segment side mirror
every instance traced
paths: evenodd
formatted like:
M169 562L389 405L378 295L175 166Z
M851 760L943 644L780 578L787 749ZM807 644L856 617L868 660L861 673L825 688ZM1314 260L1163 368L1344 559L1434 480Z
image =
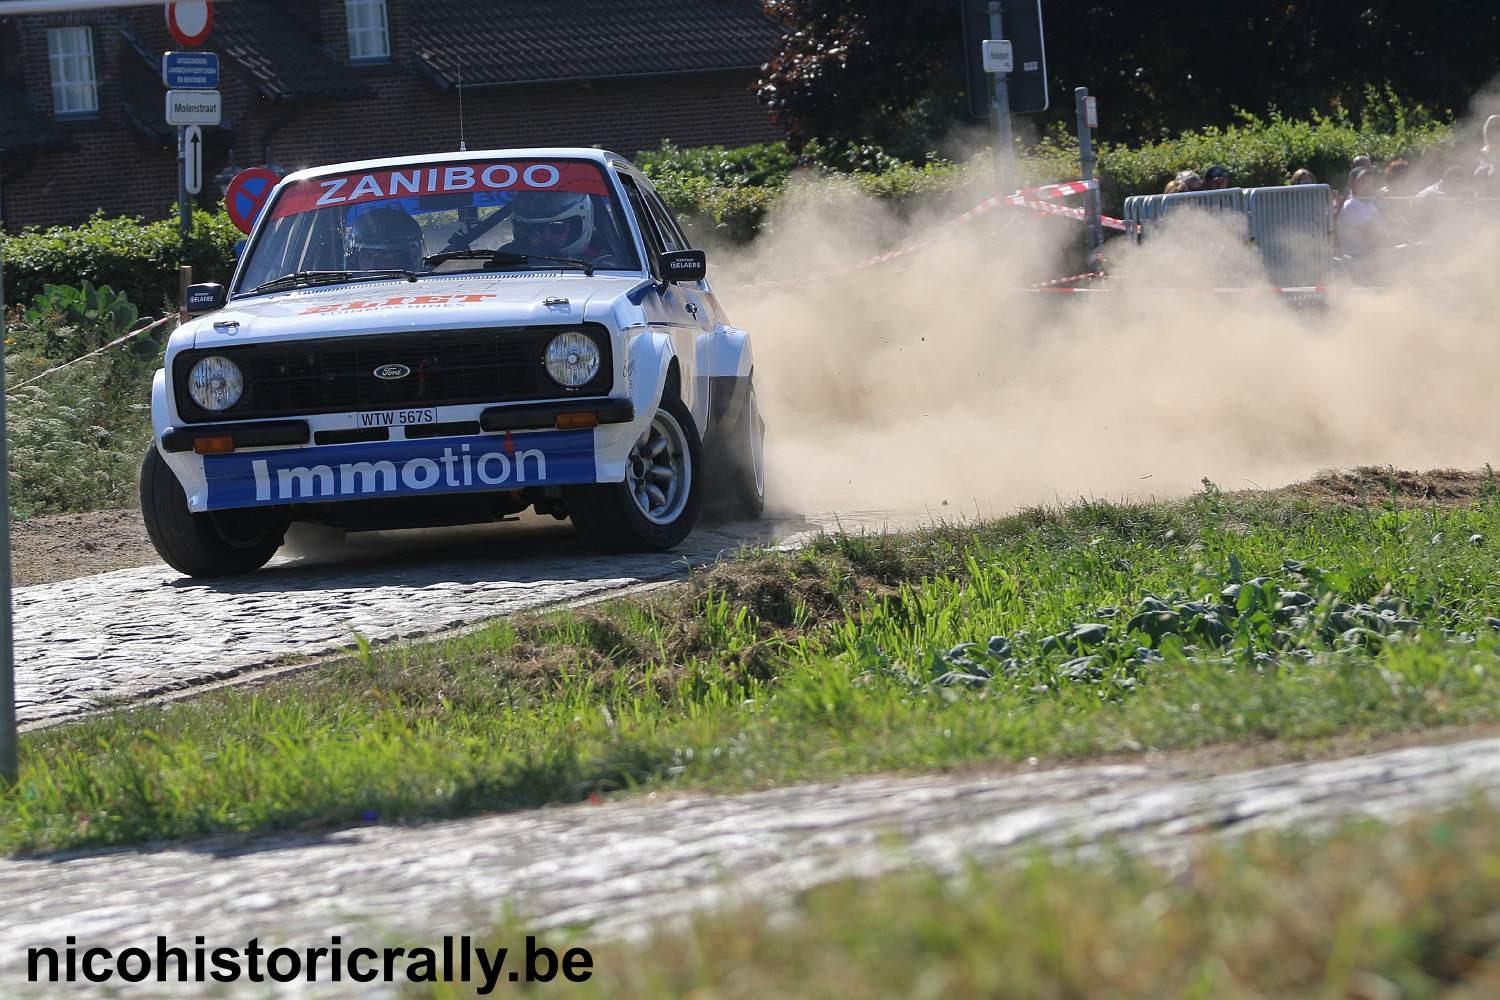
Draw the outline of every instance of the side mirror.
M240 239L233 244L232 251L234 256L237 260L242 257L248 241L245 239Z
M216 283L202 283L188 286L183 309L193 315L199 315L220 309L225 305L226 295L224 287Z
M706 253L701 250L682 250L662 253L658 258L659 272L668 282L696 282L704 279L706 275Z

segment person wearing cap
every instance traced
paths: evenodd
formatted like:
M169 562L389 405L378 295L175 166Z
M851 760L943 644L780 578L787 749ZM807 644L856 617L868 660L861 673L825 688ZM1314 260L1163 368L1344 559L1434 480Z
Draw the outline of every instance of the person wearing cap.
M1229 174L1226 168L1220 165L1214 165L1209 168L1204 176L1204 190L1222 190L1229 188Z

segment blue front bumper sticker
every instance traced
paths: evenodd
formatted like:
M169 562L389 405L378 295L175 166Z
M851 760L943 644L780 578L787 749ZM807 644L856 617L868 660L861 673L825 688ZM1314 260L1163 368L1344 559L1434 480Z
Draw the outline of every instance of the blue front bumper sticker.
M236 453L203 457L210 510L299 503L511 489L533 486L592 483L596 477L593 430L573 430L402 441Z

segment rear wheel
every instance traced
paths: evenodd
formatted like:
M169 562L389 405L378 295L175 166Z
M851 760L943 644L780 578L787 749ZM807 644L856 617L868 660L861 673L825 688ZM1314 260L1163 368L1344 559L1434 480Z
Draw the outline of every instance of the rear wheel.
M702 504L702 447L690 411L670 392L630 451L624 482L566 488L564 496L570 517L581 536L606 551L662 551L674 547L684 539L697 522Z
M149 448L142 467L139 493L143 518L150 540L163 561L184 574L195 577L210 577L251 572L264 566L281 546L288 524L284 518L257 510L199 513L190 512L180 483L154 445Z
M764 447L765 425L758 408L753 382L748 382L743 402L731 419L726 422L722 432L713 434L711 495L709 505L714 514L732 520L754 520L762 515L765 503L765 462Z

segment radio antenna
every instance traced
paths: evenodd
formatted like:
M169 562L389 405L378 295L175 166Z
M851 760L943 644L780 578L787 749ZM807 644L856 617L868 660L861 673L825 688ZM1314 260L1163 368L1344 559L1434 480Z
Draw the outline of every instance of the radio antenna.
M459 151L466 151L465 134L465 125L462 90L463 86L462 75L462 67L460 63L458 70L458 81L457 85L458 95L460 126L460 140Z

